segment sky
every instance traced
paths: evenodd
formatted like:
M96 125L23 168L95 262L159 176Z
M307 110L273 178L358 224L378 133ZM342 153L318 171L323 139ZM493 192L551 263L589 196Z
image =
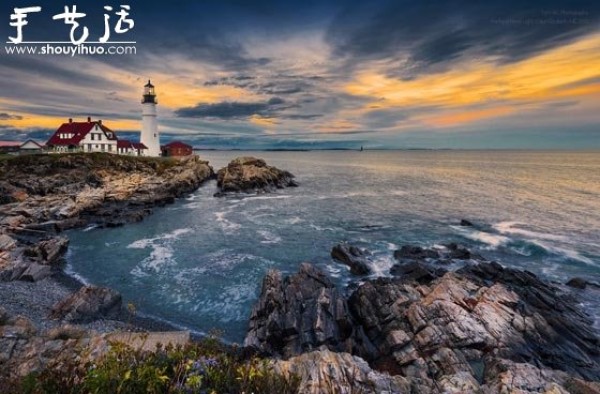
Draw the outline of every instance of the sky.
M136 41L136 55L104 55L49 56L7 53L8 43L0 52L0 140L45 139L69 118L82 121L91 116L124 136L139 132L141 124L141 97L144 84L151 78L157 93L161 141L182 140L200 148L233 149L421 148L484 149L600 149L600 2L588 1L383 1L305 0L301 1L245 0L196 1L174 0L167 2L126 0L134 27L120 35L111 30L111 40ZM103 14L108 13L112 30L120 4L107 1L4 0L0 6L0 33L7 39L16 35L16 28L9 25L13 7L41 6L41 12L29 15L23 30L24 41L69 41L70 26L51 17L74 5L86 14L75 33L78 37L84 25L89 31L88 41L97 40L104 33ZM104 11L105 4L113 7L113 11Z

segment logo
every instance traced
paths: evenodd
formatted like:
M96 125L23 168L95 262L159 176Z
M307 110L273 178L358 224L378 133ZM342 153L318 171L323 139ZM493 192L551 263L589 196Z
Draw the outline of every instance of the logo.
M5 47L6 54L26 55L128 55L137 53L135 45L122 45L126 44L136 44L136 41L119 41L110 39L129 32L135 27L135 22L131 15L131 7L127 5L121 5L117 8L109 5L100 8L98 12L103 12L103 28L98 25L98 31L91 31L85 24L86 13L79 11L76 5L69 6L65 5L63 12L48 17L50 21L55 21L67 26L63 40L51 41L27 41L25 38L27 34L27 27L33 21L36 14L43 14L42 6L15 7L10 17L10 26L15 29L13 35L9 36L5 44L13 44ZM65 40L68 31L69 41Z

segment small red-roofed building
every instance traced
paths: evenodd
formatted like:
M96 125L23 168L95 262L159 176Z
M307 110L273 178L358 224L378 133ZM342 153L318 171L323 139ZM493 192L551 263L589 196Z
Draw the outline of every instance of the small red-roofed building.
M189 145L179 141L173 141L168 144L161 146L162 156L177 157L184 156L188 156L193 154L193 147Z
M139 156L145 156L148 149L144 144L140 143L132 142L128 140L117 140L117 154Z

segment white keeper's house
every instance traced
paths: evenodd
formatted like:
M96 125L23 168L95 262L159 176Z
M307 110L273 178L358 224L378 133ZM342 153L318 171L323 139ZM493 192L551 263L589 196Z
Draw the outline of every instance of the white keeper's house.
M160 156L160 142L157 124L156 97L153 84L149 81L144 87L141 137L141 142L134 142L118 138L117 134L99 120L93 121L89 116L85 122L76 122L71 119L61 125L46 143L47 150L51 153L86 152L104 152L116 154L138 156Z

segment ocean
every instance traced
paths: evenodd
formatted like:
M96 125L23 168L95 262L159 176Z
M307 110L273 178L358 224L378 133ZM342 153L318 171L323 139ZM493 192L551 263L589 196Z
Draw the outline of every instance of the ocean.
M287 274L295 272L301 262L310 261L326 271L339 286L345 286L352 278L347 267L331 260L330 250L343 240L372 251L374 276L385 276L394 262L393 251L406 244L429 246L457 242L505 265L528 270L548 280L563 283L571 277L580 276L600 283L600 151L401 151L223 152L199 152L217 170L237 156L255 156L294 174L300 186L258 196L213 198L217 183L212 180L191 195L156 211L142 222L111 229L88 228L69 232L68 272L89 283L111 287L121 292L126 303L132 303L139 313L201 334L217 330L226 341L243 342L251 308L258 296L263 276L270 269L278 269ZM600 299L589 290L581 292L582 307L600 324ZM460 227L461 218L475 223L476 227Z

